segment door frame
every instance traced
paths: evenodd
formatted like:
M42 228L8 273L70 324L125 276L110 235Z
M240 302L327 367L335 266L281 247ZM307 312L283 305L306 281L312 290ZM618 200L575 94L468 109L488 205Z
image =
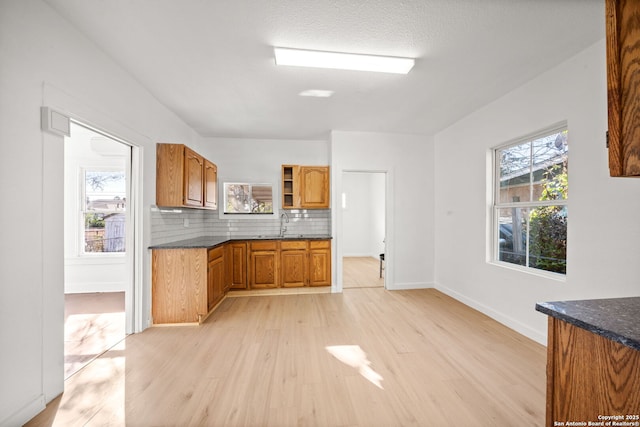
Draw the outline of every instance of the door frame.
M383 271L384 283L384 289L393 289L393 271L394 235L393 224L394 222L392 206L393 206L393 195L390 189L393 188L393 169L341 169L334 174L336 195L333 197L334 207L335 228L334 233L336 255L334 259L335 268L332 292L340 294L343 290L343 221L342 200L343 184L342 180L345 173L385 173L385 195L384 199L385 207L385 267Z
M142 278L142 236L141 232L142 224L142 216L140 211L142 194L141 190L141 148L133 143L110 132L96 127L84 120L75 117L71 114L70 121L78 126L83 127L112 140L125 145L131 149L126 163L127 195L129 203L125 212L126 218L126 241L131 243L127 245L127 250L125 251L127 278L125 288L125 334L131 334L142 330L142 310L141 306Z

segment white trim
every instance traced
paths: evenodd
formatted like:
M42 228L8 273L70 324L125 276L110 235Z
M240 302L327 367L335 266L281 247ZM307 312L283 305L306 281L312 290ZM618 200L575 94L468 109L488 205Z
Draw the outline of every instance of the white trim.
M126 312L130 314L126 320L125 329L126 334L141 332L150 325L150 313L144 318L143 306L144 273L143 262L144 258L143 223L143 169L144 147L133 145L131 149L130 189L131 189L129 208L126 215L131 215L129 223L133 226L127 229L127 239L131 242L130 249L127 253L128 261L131 268L127 269L131 273L132 291L130 296L125 295L125 302Z
M70 283L65 283L65 294L88 293L96 293L119 292L125 292L125 298L126 296L126 290L127 284L126 280L121 282L92 282Z
M350 253L348 254L343 254L343 257L370 257L376 259L376 260L379 259L379 254L361 253Z
M31 419L43 410L45 409L45 398L43 394L39 395L39 396L16 411L3 420L0 420L0 427L11 427L21 425L27 420Z
M112 115L95 107L44 80L42 85L42 104L55 109L84 124L90 124L97 130L108 129L111 136L119 136L132 146L132 155L135 160L132 181L137 183L139 193L131 198L132 211L135 202L136 216L133 220L136 230L135 250L131 252L136 254L134 279L135 303L136 307L150 307L150 291L146 294L144 279L149 283L151 278L149 255L142 249L146 239L148 244L150 232L143 229L142 217L143 213L143 165L142 147L153 147L153 139L120 121ZM41 310L43 323L42 374L42 390L46 403L63 392L63 354L62 311L64 307L64 258L59 246L61 239L43 240L42 255L45 265L45 270L60 269L59 276L45 288L55 299L54 308ZM62 181L57 174L64 168L63 138L43 132L43 146L48 147L43 153L43 180L55 189L62 188ZM136 333L141 331L149 324L150 308L147 314L146 325L142 320L143 310L139 309L132 313L135 317ZM59 229L63 230L64 214L55 213L52 218L60 217ZM53 220L44 220L43 227L52 229ZM58 140L60 144L50 144ZM43 191L43 194L56 193ZM43 277L50 279L50 274ZM59 206L62 213L63 206Z
M547 345L547 337L546 333L538 331L519 321L479 302L463 295L458 292L439 284L435 284L435 289L445 294L470 307L477 310L486 315L521 334L545 346Z
M344 255L342 246L343 228L343 211L340 207L341 195L343 191L342 179L345 173L385 173L385 252L384 281L384 285L386 289L397 289L393 285L393 274L394 268L393 257L394 249L393 245L395 236L394 235L393 193L389 190L393 188L393 168L385 170L367 169L338 169L335 165L332 169L332 205L339 207L332 210L333 234L333 238L335 242L335 254L333 257L333 268L332 293L341 293L343 290L343 264L342 260Z
M492 260L487 263L493 265L500 268L506 268L512 270L518 271L540 277L557 281L562 282L566 282L566 274L557 273L544 270L538 269L532 267L528 267L502 261L496 260Z
M539 131L521 137L500 145L490 148L488 152L487 167L492 168L487 175L493 181L487 183L491 191L487 191L488 202L487 221L487 230L491 231L487 237L486 254L486 262L490 264L561 281L557 276L566 277L566 274L549 272L530 267L529 251L525 251L526 261L526 266L522 266L505 262L499 260L500 247L499 240L499 210L504 209L534 209L547 206L562 206L568 209L569 199L533 201L533 187L535 183L533 177L534 169L529 168L529 180L527 184L530 200L521 202L500 202L500 161L498 157L500 151L519 145L528 143L532 144L535 140L568 130L568 122L559 122ZM528 231L526 235L526 248L528 248L530 236ZM529 154L530 165L532 165L533 150ZM529 230L529 218L526 217L527 230Z
M397 283L387 287L388 290L406 290L427 289L434 288L434 282L410 282L408 283Z

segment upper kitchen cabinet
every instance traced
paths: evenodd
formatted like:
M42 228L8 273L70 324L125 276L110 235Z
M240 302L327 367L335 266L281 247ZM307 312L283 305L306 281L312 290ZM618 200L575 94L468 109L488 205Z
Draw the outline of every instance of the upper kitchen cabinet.
M640 55L640 3L636 0L606 0L606 42L607 64L608 112L608 138L610 175L614 177L636 176L640 175L640 63L638 59Z
M326 209L330 207L330 171L329 166L312 166L282 165L282 207L285 209Z
M217 166L194 151L182 144L157 144L156 204L160 206L173 207L189 207L194 208L217 209Z
M204 159L204 196L203 201L204 207L213 209L217 209L218 198L217 183L217 166L209 160Z

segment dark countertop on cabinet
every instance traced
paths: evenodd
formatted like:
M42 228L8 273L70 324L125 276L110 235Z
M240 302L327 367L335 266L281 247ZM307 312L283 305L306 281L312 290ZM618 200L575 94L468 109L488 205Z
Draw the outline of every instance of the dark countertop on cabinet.
M634 349L640 351L640 297L628 297L624 298L544 302L536 304L536 310L569 323L596 334L607 338Z
M236 236L233 237L225 236L199 237L161 244L149 246L149 249L196 249L201 248L210 249L228 242L239 241L266 240L328 240L333 238L329 235L301 234L299 235L287 235L283 237L276 235L258 235Z

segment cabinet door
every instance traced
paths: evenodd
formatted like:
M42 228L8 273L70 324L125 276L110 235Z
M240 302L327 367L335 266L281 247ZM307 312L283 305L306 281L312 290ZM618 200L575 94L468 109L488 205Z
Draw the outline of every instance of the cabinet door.
M217 189L217 166L213 163L205 159L204 160L204 206L213 209L217 209L218 192Z
M158 249L152 251L152 315L154 324L173 323L184 323L199 322L207 313L207 251L203 249Z
M204 161L203 157L187 147L185 147L185 156L184 160L185 164L184 171L184 204L188 206L192 206L203 207L203 187Z
M331 254L330 241L310 241L309 260L309 286L331 286Z
M225 261L227 268L227 283L229 288L234 289L247 289L247 245L244 241L240 243L231 243L226 247L228 248L227 257Z
M640 14L640 2L636 1L612 0L606 0L605 4L606 14L606 40L608 109L608 140L610 176L640 176L640 116L638 112L640 108L640 64L638 60L640 53L640 26L637 21Z
M224 257L221 255L209 260L208 265L208 271L207 278L208 280L207 293L208 311L212 310L215 306L224 296L224 284L225 280L224 269Z
M307 275L306 269L308 252L305 248L304 250L283 250L281 253L281 263L280 267L281 273L281 283L283 287L300 287L305 286Z
M558 420L597 421L602 414L620 414L637 416L640 406L640 351L634 349L556 318L549 317L547 376L547 426L559 425ZM633 423L638 420L632 417Z
M319 166L300 166L300 195L301 199L300 204L302 208L329 208L330 204L329 197L329 167Z
M183 193L184 189L183 185L184 169L185 164L184 159L184 146L181 144L168 144L160 143L156 145L156 205L161 206L174 207L183 205Z
M252 289L273 288L278 287L278 254L277 250L253 250L252 248L250 259L251 259L250 272L250 285Z

